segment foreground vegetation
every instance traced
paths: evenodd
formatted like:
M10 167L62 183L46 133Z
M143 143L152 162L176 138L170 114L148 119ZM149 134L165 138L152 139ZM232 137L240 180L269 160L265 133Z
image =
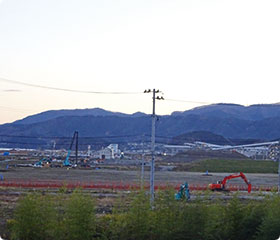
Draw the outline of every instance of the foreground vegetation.
M278 163L273 161L263 160L248 160L244 159L240 160L220 159L206 159L208 160L203 160L184 164L177 166L177 170L183 171L200 172L204 172L207 170L210 172L239 172L241 168L243 172L250 173L277 173L278 171Z
M59 240L122 239L126 240L149 239L163 239L217 240L247 240L254 239L258 240L277 239L280 234L280 197L272 196L260 202L255 201L243 202L236 197L226 202L222 201L212 201L206 197L193 201L175 201L174 196L174 191L157 192L153 209L150 208L149 196L144 192L134 193L128 198L118 200L112 214L96 215L95 204L90 196L80 191L76 191L69 195L62 192L56 195L29 194L20 200L15 210L13 218L7 222L12 240L43 240L54 239Z

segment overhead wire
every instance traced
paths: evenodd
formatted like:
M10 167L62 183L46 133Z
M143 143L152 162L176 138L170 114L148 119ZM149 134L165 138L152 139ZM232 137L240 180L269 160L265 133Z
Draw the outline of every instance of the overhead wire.
M0 134L0 137L5 137L22 138L40 139L72 139L72 136L67 137L65 136L35 136L17 135L12 135ZM120 138L124 138L137 137L141 137L144 135L115 135L109 136L105 135L103 136L92 136L80 137L79 135L79 139L103 139Z
M0 108L7 110L9 110L23 112L29 111L30 112L39 111L37 110L25 109L10 107L0 106Z
M186 100L178 99L174 99L164 98L165 101L169 101L180 102L192 103L197 104L214 104L209 102L194 101Z
M52 90L61 91L78 93L95 94L106 94L110 95L111 94L120 94L118 95L127 94L141 94L144 92L116 92L118 91L113 92L107 91L109 92L101 91L95 91L79 90L63 88L59 88L55 87L41 85L33 84L20 81L12 80L0 77L0 81L7 82L14 84L22 85L26 86L39 88Z
M47 145L52 145L53 143L54 142L49 140L57 140L57 141L61 140L62 141L56 143L56 146L65 146L68 144L68 140L72 140L72 137L56 136L35 136L15 135L11 135L1 134L0 137L0 144L7 144L28 145L36 145L34 146L42 145L40 146ZM115 139L120 144L129 142L127 140L132 138L133 136L133 142L135 142L150 142L146 140L144 141L143 138L143 134L139 135L119 135L109 136L105 135L103 136L83 137L79 137L79 145L82 146L106 144L107 141ZM20 141L15 139L22 139L22 140L26 139L28 141ZM37 140L40 142L33 142ZM32 142L29 141L31 140Z
M34 84L20 81L8 79L6 78L0 77L0 81L26 86L40 88L44 89L60 91L77 93L92 94L104 94L108 95L112 94L112 95L116 94L118 95L137 94L141 94L145 92L128 92L118 91L120 92L114 91L116 92L110 91L94 91L80 90L64 88L60 88L42 85ZM164 98L165 101L180 102L190 103L203 105L212 104L214 103L209 102L195 101L179 99ZM14 109L8 107L0 106L0 108L10 110L10 109L14 111L16 109L12 108ZM25 109L17 109L17 111L28 111ZM27 110L30 111L32 110Z
M52 146L53 144L53 142L28 142L10 141L0 140L0 145L3 144L11 144L24 145L47 146ZM86 142L88 143L79 142L79 146L86 146L90 145L92 146L108 144L108 143L104 141L94 142ZM245 144L239 143L230 143L223 141L219 141L215 140L215 143L211 143L214 145L230 145L228 146L235 145L237 146L242 145L242 146ZM161 140L160 139L155 141L156 144L167 144L178 145L178 143ZM150 143L150 140L145 140L137 139L139 140L134 139L131 143L140 143L138 144L146 143ZM60 143L59 142L54 145L59 146L68 146L69 142L66 142ZM119 141L118 139L117 143L120 144L128 144L128 141L123 140ZM165 140L172 140L176 141L176 139L174 139L170 138ZM185 143L194 143L194 141L188 141ZM248 143L249 144L254 144L259 142L257 141L258 142ZM181 145L183 144L182 142Z
M10 144L27 145L34 145L39 146L47 145L52 146L52 142L28 142L10 141L1 141L0 139L0 144ZM106 142L97 142L83 143L79 142L78 146L86 146L90 145L92 146L97 145L106 144ZM69 144L69 142L64 142L66 143L56 143L55 146L68 146ZM134 143L150 143L150 141L148 141L136 140L138 141L134 141ZM119 144L125 144L128 142L126 141L118 141Z
M141 94L145 92L128 92L118 91L96 91L78 90L74 89L60 88L42 85L28 83L26 82L18 81L0 77L0 81L8 82L14 84L22 85L32 87L47 89L52 90L62 91L79 93L98 94ZM187 103L206 104L214 104L210 102L193 101L189 100L177 99L164 98L165 101L185 102Z
M12 80L0 77L0 81L2 81L14 84L45 89L61 91L78 93L95 94L140 94L145 92L116 92L94 91L87 91L70 89L64 88L60 88L47 86L28 83L20 81ZM106 139L121 138L128 138L135 137L133 138L142 137L151 137L148 135L144 134L141 135L130 135L108 136L96 136L80 137L80 139L94 140L99 139L108 140ZM26 136L20 135L22 136L12 135L0 135L0 137L26 138L33 139L70 139L73 137L69 136L70 137L62 136ZM182 102L200 104L211 104L213 103L207 102L194 101L186 100L174 99L164 98L164 100L169 101L178 102ZM28 143L16 142L6 141L6 143L25 144L40 144L44 145L48 143ZM169 140L173 139L172 137L160 136L156 136L156 139L163 139ZM8 108L6 107L2 107L0 106L2 108ZM65 144L60 144L63 145Z
M34 136L16 135L12 135L0 134L0 144L8 144L31 145L50 145L54 142L48 140L69 140L73 137L54 136L50 137L51 136ZM83 146L90 145L106 144L106 140L115 139L116 139L119 144L123 143L127 144L128 143L127 139L134 138L132 142L135 143L150 143L149 137L150 139L151 135L148 134L143 134L139 135L121 135L109 136L83 137L79 137L80 140L79 145ZM34 141L30 142L24 142L16 140L5 140L5 138L23 139L28 139L32 140ZM161 143L160 139L167 139L171 141L172 137L167 137L157 136L156 138L158 143ZM58 142L57 141L56 146L64 146L68 144L68 142ZM45 141L46 142L33 142L35 141L34 140Z

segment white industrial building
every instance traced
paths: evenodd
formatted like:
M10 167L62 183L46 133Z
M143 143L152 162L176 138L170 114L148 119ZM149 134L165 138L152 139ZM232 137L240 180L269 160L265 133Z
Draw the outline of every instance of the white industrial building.
M94 157L105 160L106 159L113 159L117 156L119 156L121 152L118 148L118 144L110 144L110 145L104 148L103 148L95 153L96 154L93 154Z

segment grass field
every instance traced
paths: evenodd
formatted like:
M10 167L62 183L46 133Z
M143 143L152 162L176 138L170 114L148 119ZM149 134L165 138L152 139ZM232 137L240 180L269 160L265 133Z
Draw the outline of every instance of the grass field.
M204 172L208 170L210 172L235 172L258 173L277 173L278 171L278 164L277 162L269 161L265 161L243 160L236 160L210 159L206 159L208 160L203 160L195 162L187 163L180 165L178 165L177 170L183 171L198 172Z

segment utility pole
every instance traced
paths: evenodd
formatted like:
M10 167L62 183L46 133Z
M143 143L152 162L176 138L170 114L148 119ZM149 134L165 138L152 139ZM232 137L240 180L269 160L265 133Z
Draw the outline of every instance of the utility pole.
M278 141L278 143L275 147L275 151L276 149L275 153L276 159L278 162L278 194L280 194L280 144Z
M143 136L142 143L142 154L141 169L141 189L145 188L144 187L144 138Z
M278 154L278 158L277 156L278 164L278 194L280 194L280 161L279 152Z
M152 122L151 137L151 152L152 160L151 158L150 176L150 200L151 206L153 206L154 198L154 181L155 163L155 126L156 120L155 107L155 103L156 99L159 100L165 100L163 99L165 98L157 96L156 98L156 93L158 93L161 91L153 89L151 92L150 88L149 90L145 90L144 93L150 93L152 92L153 94L152 100L153 100L152 118Z
M75 131L76 135L76 143L75 150L75 154L76 166L78 163L78 131Z
M52 153L52 157L56 156L55 155L55 152L56 142L57 141L53 140L53 147L52 151L53 149Z
M153 204L154 200L154 172L155 168L154 164L155 158L155 124L156 120L155 109L155 98L156 92L154 88L153 90L153 102L152 119L152 123L151 140L151 153L152 155L150 173L150 199L151 205Z
M279 142L275 145L274 146L270 145L271 149L270 153L269 154L270 158L275 161L278 161L278 194L280 194L280 142L278 141Z

